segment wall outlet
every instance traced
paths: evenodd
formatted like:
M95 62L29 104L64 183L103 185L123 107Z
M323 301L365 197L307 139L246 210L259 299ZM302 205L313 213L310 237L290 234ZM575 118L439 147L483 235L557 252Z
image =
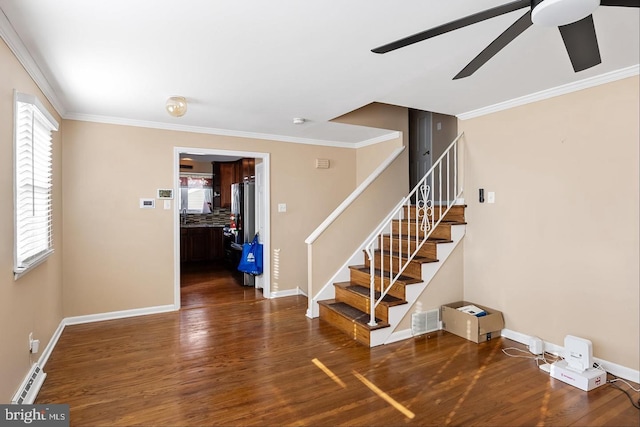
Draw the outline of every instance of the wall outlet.
M532 354L539 355L543 354L544 350L544 346L543 342L540 338L536 337L532 337L529 344L529 350Z
M33 333L29 333L29 349L30 353L34 354L38 353L39 349L40 341L36 339L33 339Z

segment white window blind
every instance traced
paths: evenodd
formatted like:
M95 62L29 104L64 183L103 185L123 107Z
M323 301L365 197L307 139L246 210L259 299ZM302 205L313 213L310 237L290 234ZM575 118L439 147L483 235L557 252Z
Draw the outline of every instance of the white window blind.
M15 92L14 118L14 200L15 228L14 271L16 279L43 261L53 252L52 213L52 132L58 130L58 124L35 96Z

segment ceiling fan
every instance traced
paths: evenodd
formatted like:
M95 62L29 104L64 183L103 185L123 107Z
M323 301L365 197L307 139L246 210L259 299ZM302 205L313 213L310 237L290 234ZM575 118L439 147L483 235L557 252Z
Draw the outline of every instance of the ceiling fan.
M568 54L575 72L582 71L601 63L601 59L593 19L591 14L600 5L605 6L640 7L640 0L517 0L509 3L486 10L415 34L376 48L372 52L382 54L455 30L501 15L525 8L530 8L527 12L501 34L452 79L456 80L470 76L502 49L533 24L544 26L558 26Z

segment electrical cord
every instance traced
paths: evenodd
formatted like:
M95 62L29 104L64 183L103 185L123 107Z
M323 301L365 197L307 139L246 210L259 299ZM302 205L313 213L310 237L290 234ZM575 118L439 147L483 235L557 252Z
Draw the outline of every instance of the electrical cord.
M563 360L563 357L545 352L540 355L532 355L529 351L514 347L507 348L503 348L501 352L510 357L532 359L536 361L536 365L540 367L540 360L547 364L551 364L559 360ZM640 409L640 397L636 402L628 391L616 384L616 382L622 382L628 386L632 390L640 394L640 387L638 390L628 382L606 371L606 369L600 364L594 362L593 367L602 371L613 378L613 379L605 381L611 386L626 394L634 408ZM556 358L550 362L545 359L547 355ZM526 354L526 355L511 354L509 351L514 351Z
M616 388L626 394L629 399L631 403L635 408L640 410L640 397L636 403L629 392L629 391L624 389L618 385L613 383L618 382L622 382L628 386L629 388L637 393L640 393L640 388L637 389L624 379L620 378L615 375L608 372L606 370L601 364L594 362L593 367L600 370L606 372L610 376L614 378L610 380L607 378L607 383L615 388Z
M613 387L616 388L626 394L629 399L631 403L636 409L640 410L640 398L636 403L633 399L631 395L628 390L623 389L619 386L611 381L608 381L608 384Z
M523 358L531 359L535 360L537 365L540 366L540 360L547 364L550 364L558 360L562 359L561 357L545 352L540 355L532 355L529 351L514 347L510 347L502 349L502 352L506 355L510 357ZM516 351L521 353L525 353L527 355L518 355L509 353L509 351ZM556 358L550 362L545 358L550 356Z
M631 403L636 409L640 410L640 398L635 402L629 391L624 389L614 382L622 382L626 384L629 388L637 393L640 393L640 388L638 389L634 388L630 383L610 373L607 374L614 378L606 381L609 385L623 392L629 399ZM598 368L604 370L599 364Z
M540 367L540 361L550 364L563 359L563 357L545 352L541 355L532 355L529 351L514 347L511 347L502 349L502 352L509 357L532 359L536 361L536 365ZM626 394L634 408L640 409L640 398L636 403L629 392L629 391L622 388L618 385L614 383L618 382L622 382L624 383L635 392L640 392L640 388L638 389L634 388L630 383L606 371L606 370L600 363L594 363L593 367L602 371L614 378L606 381L608 384ZM514 351L525 354L527 355L521 355L509 353L509 351ZM555 358L551 362L546 359L547 355Z

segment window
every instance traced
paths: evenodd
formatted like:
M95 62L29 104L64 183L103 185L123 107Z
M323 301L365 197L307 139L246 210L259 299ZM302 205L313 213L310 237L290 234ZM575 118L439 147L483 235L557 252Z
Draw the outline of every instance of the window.
M52 131L57 131L58 124L35 96L15 92L14 115L14 211L15 218L14 237L14 273L16 279L46 259L53 251L52 228Z
M180 208L182 212L189 213L210 213L213 200L212 180L211 175L194 173L192 174L181 174L180 179L181 184L180 193Z

